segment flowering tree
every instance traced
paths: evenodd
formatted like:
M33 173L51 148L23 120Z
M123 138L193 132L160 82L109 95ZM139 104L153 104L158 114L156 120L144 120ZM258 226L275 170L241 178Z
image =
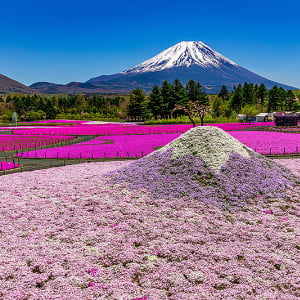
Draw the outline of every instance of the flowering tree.
M210 107L211 106L200 104L199 101L190 101L189 103L188 101L187 107L177 104L175 104L175 108L172 111L172 115L175 111L180 110L185 112L192 123L194 128L196 126L195 122L195 118L197 117L200 118L201 122L201 126L203 126L204 120L205 115L206 115L212 112L212 111Z

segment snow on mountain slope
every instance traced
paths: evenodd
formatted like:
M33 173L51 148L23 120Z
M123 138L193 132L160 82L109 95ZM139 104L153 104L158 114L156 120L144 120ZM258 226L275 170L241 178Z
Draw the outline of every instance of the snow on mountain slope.
M183 66L188 67L192 65L197 65L206 68L213 67L218 68L225 64L229 64L237 67L237 64L212 49L208 46L201 42L189 41L183 41L167 49L150 59L134 67L124 71L120 74L139 73L161 71L175 67L179 67Z

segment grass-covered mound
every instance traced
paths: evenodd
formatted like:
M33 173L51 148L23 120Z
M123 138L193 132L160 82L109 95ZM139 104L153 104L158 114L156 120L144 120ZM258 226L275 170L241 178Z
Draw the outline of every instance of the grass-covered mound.
M248 148L223 130L216 127L195 127L165 146L145 157L129 165L114 172L112 178L112 183L128 183L131 189L145 189L151 192L152 196L157 199L170 199L186 197L196 199L208 204L222 207L243 206L247 199L260 195L270 197L279 196L280 192L293 183L294 178L288 170Z

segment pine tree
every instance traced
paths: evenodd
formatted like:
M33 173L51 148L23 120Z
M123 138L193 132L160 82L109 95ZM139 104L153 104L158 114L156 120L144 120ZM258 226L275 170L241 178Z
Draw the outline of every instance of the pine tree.
M281 111L287 110L286 109L287 92L284 88L280 87L278 91L279 93L279 106Z
M188 102L187 93L184 87L180 81L179 79L175 79L172 85L173 87L172 91L173 93L172 99L173 97L172 105L169 107L173 110L176 104L183 105L181 106L186 106ZM183 112L181 111L179 111L175 113L178 114L183 114Z
M132 117L136 122L139 117L143 118L147 116L148 112L148 105L146 97L142 90L143 89L138 88L133 90L132 90L130 94L130 98L129 103L127 107L127 112L128 116Z
M230 103L230 107L235 111L238 113L239 113L243 105L243 88L241 84L239 84L235 89L232 96L231 95Z
M213 116L216 117L218 117L222 115L224 111L224 106L223 101L221 97L216 97L213 102L212 107Z
M268 112L277 111L280 107L280 93L278 88L276 84L271 90L269 90L268 111Z
M174 108L175 104L173 100L173 87L169 82L165 80L162 84L161 91L162 102L161 109L161 113L160 113L163 118L166 118L171 115L172 109ZM172 105L174 107L171 109Z
M75 106L75 110L78 114L79 113L83 111L86 111L87 105L87 103L84 95L77 95L76 98L74 105Z
M48 98L46 101L45 108L44 112L45 112L47 120L48 119L55 119L58 111L56 106L56 102L54 98Z
M162 104L162 98L160 88L156 85L154 85L152 91L152 92L149 96L148 108L153 115L155 119L155 121L160 114L161 116Z
M218 95L218 97L219 97L224 101L230 100L229 99L229 92L226 86L224 85L222 85L221 89Z
M202 87L200 83L195 81L191 79L186 85L186 88L188 100L193 102L198 101L199 103L199 105L209 105L209 101L208 97L204 91L203 92Z
M286 110L290 111L294 111L296 107L295 108L296 104L296 98L292 90L288 90L287 92L286 99Z
M258 101L258 103L260 106L261 108L261 112L262 110L263 106L265 103L267 94L267 90L264 84L262 82L261 84L258 88L256 93Z
M186 90L179 79L175 79L172 86L173 86L173 97L174 101L176 104L185 105L188 103L187 93ZM173 106L172 110L174 108Z
M254 88L253 84L249 83L251 84L245 83L243 87L243 102L244 100L245 104L249 104L252 105L254 102L254 98L255 94L254 92Z

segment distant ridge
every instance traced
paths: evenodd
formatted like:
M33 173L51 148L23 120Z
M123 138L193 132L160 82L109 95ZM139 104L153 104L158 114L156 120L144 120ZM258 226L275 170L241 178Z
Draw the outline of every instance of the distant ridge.
M0 93L6 94L9 93L22 93L29 94L38 93L38 91L26 86L26 85L23 84L8 77L1 74L0 75Z
M291 86L272 81L254 73L240 66L236 63L217 52L202 42L188 41L183 41L163 51L157 55L149 59L134 67L118 73L110 75L103 75L92 78L84 83L72 82L66 85L61 85L49 83L36 83L30 86L44 93L120 93L129 92L135 88L142 88L145 92L150 92L154 84L160 85L165 80L171 82L177 78L184 84L192 79L201 83L208 93L218 93L224 83L230 90L235 85L242 83L264 84L269 89L276 85L288 90L297 88Z

